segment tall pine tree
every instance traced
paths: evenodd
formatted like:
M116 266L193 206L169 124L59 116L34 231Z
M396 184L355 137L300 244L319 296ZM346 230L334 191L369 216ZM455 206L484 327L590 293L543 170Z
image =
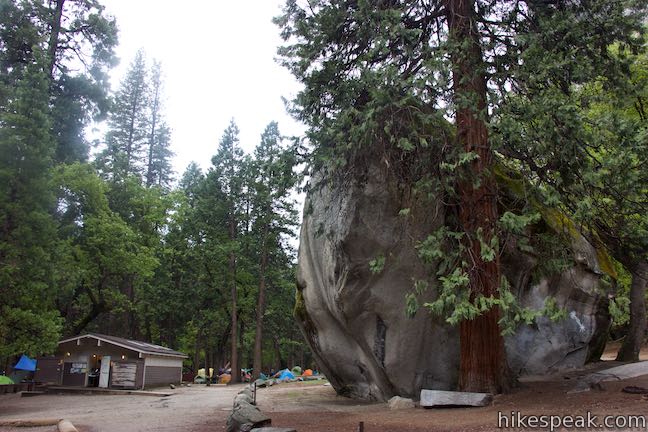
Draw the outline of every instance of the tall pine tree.
M172 180L172 171L171 160L173 153L170 148L171 131L164 118L163 113L163 81L161 63L154 61L151 71L151 82L150 86L151 94L151 103L149 117L150 132L148 136L145 180L147 187L158 186L164 189L168 189Z
M277 122L271 122L265 129L261 136L261 140L254 153L253 171L254 175L253 194L253 225L252 234L256 240L255 244L258 257L258 284L253 362L253 374L257 378L263 369L263 334L266 305L267 283L279 284L275 272L282 267L280 262L285 252L283 243L286 238L294 235L293 230L297 224L294 199L291 195L298 181L298 176L293 171L296 161L293 150L282 145L283 137L280 135Z
M37 60L49 79L50 102L52 107L52 130L56 145L55 159L61 163L87 159L89 148L84 130L91 120L102 117L108 109L108 70L116 63L113 50L117 43L117 30L114 18L107 16L103 6L97 1L60 0L49 2L37 0L26 0L21 2L3 1L0 6L0 62L3 72L0 84L13 85L22 74L25 65ZM43 52L42 61L35 58L35 52ZM0 89L0 102L3 97Z
M106 135L106 147L98 157L98 165L105 178L115 181L122 180L129 176L141 178L143 167L144 149L150 133L148 110L150 100L148 77L144 51L139 50L130 65L129 69L116 94L109 121L109 130Z
M24 352L36 355L53 348L60 329L58 316L53 310L54 289L52 275L57 242L51 213L54 206L54 198L51 181L54 151L54 141L52 136L48 86L48 81L42 69L42 64L31 62L25 66L25 73L13 90L8 104L0 113L0 296L3 300L0 315L0 359Z
M228 256L227 275L227 286L229 287L231 303L230 307L231 329L230 339L231 349L230 365L232 372L232 382L240 382L239 343L239 317L237 275L237 258L239 247L238 241L242 211L241 207L242 185L241 176L243 156L239 141L239 130L233 119L224 132L219 144L217 153L212 159L212 168L208 174L208 178L213 178L214 182L220 186L220 191L224 198L223 226L227 228L227 240L225 247Z

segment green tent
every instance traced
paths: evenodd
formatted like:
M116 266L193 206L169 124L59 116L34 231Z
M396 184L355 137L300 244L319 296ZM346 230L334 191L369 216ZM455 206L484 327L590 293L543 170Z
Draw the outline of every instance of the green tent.
M0 385L9 384L14 384L14 383L9 377L2 375L0 375Z

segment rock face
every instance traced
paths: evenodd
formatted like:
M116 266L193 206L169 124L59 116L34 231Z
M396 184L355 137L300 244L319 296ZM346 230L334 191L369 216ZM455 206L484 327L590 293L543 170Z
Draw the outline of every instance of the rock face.
M306 200L300 243L297 280L298 288L295 315L320 367L339 394L361 399L385 401L396 395L418 399L421 389L454 390L458 379L459 350L458 329L420 309L412 319L406 316L405 295L411 291L415 280L426 280L431 288L418 300L422 303L435 298L437 283L435 267L424 263L418 258L416 244L444 223L444 206L433 199L421 200L393 176L394 169L388 169L379 160L369 164L361 179L345 184L314 187ZM533 259L517 250L507 250L503 263L504 272L521 302L529 307L540 307L548 294L554 295L558 304L568 311L569 319L555 324L543 318L532 326L520 328L515 335L506 339L510 366L516 373L540 373L552 368L581 365L596 351L609 325L606 299L595 292L601 275L597 266L576 262L574 268L533 285L530 276L535 264ZM409 209L406 216L401 209ZM384 259L384 266L377 265Z
M528 290L521 292L518 298L524 306L537 309L542 308L546 296L553 296L566 311L568 315L566 319L555 322L544 316L537 318L533 326L521 326L514 335L506 338L506 345L509 365L517 375L543 374L553 370L580 367L588 361L598 359L602 353L609 329L610 321L607 305L607 299L598 293L599 276L581 267L575 267L558 276L542 280L539 284L532 286Z

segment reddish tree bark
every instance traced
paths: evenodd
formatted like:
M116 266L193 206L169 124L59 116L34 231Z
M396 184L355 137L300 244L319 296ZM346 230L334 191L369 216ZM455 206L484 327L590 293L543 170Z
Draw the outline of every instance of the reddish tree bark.
M453 87L456 109L457 144L466 152L474 152L480 157L471 163L469 178L460 179L459 190L459 219L466 236L466 252L471 302L479 295L487 296L497 296L500 282L500 268L498 256L490 262L482 259L480 242L477 237L478 230L486 244L494 237L498 217L496 195L496 185L489 172L493 157L485 120L487 115L487 87L480 39L475 23L475 11L473 0L446 0L445 4L447 21L451 40L456 45L451 57L453 68ZM494 308L472 320L465 320L460 325L460 371L459 388L464 391L482 391L500 393L506 388L507 372L503 338L498 323L500 316L498 308Z

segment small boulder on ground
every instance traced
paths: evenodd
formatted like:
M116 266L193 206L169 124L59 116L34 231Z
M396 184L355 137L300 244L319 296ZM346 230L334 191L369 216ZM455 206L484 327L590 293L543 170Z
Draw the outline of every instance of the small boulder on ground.
M59 432L78 432L77 428L68 420L63 419L59 422L57 426Z
M388 405L390 409L394 410L403 409L408 409L415 408L415 402L411 399L405 398L398 396L394 396L388 401Z
M245 401L242 401L235 405L234 408L227 421L226 432L234 432L249 431L256 427L270 426L271 422L271 419L260 411L257 407Z
M253 397L253 393L251 389L248 387L245 388L238 392L239 395L243 394L248 396L251 398Z
M482 393L460 392L451 391L431 390L425 389L421 390L420 407L458 406L474 406L478 407L490 405L493 399L492 395L488 393Z
M234 407L235 407L243 402L251 404L253 403L253 398L245 393L240 393L235 396L234 401Z

